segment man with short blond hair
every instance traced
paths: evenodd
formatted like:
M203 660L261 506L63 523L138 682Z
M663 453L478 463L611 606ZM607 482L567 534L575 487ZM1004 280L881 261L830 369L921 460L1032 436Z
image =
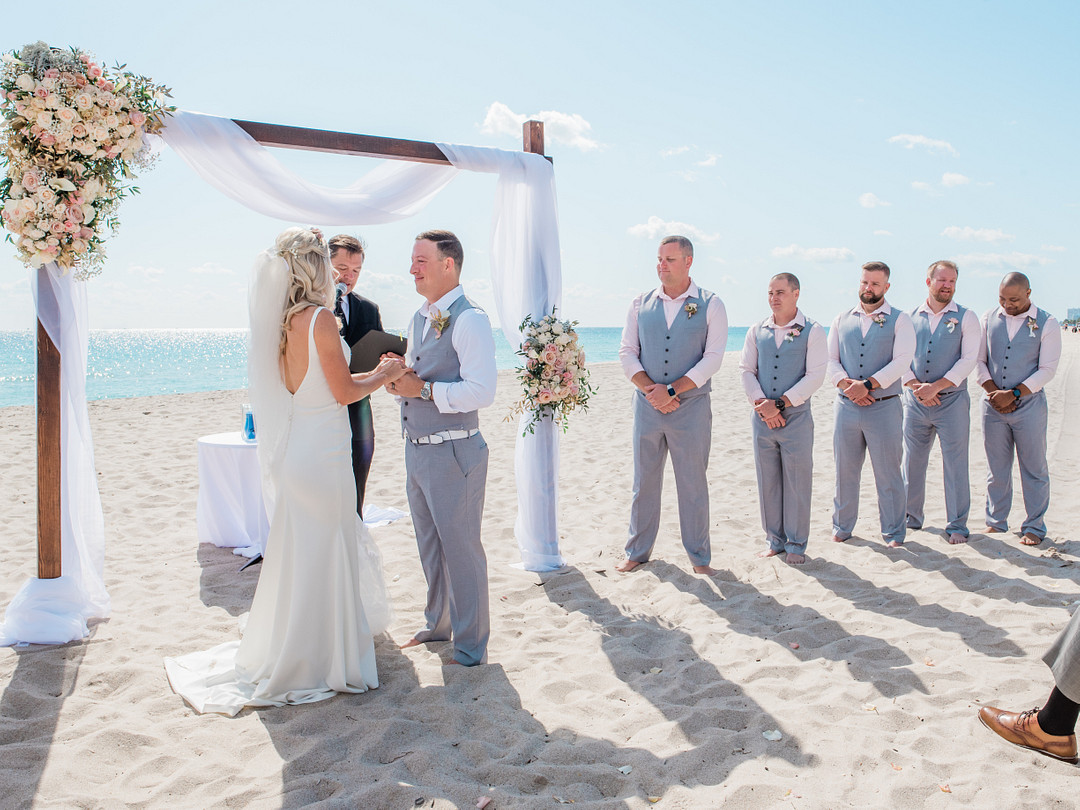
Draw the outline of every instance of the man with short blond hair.
M929 297L911 312L916 338L915 354L910 367L903 377L904 441L903 475L907 491L906 526L910 529L921 529L923 524L927 465L934 436L938 438L942 455L947 523L945 530L950 544L966 543L969 535L967 520L970 507L969 464L970 400L967 389L967 378L976 365L981 334L978 318L971 310L960 306L953 300L958 274L957 264L947 260L939 260L928 267L926 282Z
M627 573L649 560L659 530L661 493L665 462L670 452L677 488L681 537L695 573L712 574L709 523L709 497L706 475L711 443L710 379L721 366L727 339L727 317L723 303L716 295L695 285L690 276L694 247L685 236L668 236L660 242L656 267L661 286L634 298L627 316L619 353L624 372L636 388L633 401L634 488L625 560L616 569Z

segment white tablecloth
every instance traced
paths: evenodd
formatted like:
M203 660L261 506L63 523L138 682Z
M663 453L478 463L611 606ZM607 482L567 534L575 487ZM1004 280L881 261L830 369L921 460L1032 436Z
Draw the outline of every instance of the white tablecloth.
M244 549L244 557L263 552L269 528L262 497L260 471L257 455L257 444L244 442L240 432L229 432L202 437L198 441L199 487L197 505L197 529L200 542L211 543L217 546Z

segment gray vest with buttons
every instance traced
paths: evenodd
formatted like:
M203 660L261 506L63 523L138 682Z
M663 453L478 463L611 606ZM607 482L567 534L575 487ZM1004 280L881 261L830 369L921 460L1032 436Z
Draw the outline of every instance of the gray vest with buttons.
M450 317L449 323L440 336L433 327L429 328L426 336L421 340L426 319L419 311L414 318L412 334L418 341L408 347L409 360L417 375L426 382L455 382L460 380L460 360L453 346L453 332L458 316L467 310L478 307L462 295L451 304L447 311ZM434 402L416 398L402 398L400 405L402 430L411 440L434 433L449 430L470 430L479 427L477 411L442 414Z
M849 378L857 380L867 380L892 361L895 324L900 310L892 308L882 324L871 323L865 338L862 333L862 316L849 311L842 315L838 325L840 362ZM899 394L902 382L898 379L889 386L875 390L872 395L877 399Z
M1023 324L1013 338L1009 338L1006 320L998 309L992 312L988 318L987 331L987 367L992 378L998 389L1009 390L1018 386L1038 370L1042 335L1041 331L1044 326L1049 314L1039 308L1036 318L1036 327L1033 331L1027 323Z
M653 382L669 385L682 377L702 359L708 334L707 309L714 294L699 288L697 296L684 299L670 329L667 325L663 302L656 289L647 294L641 304L638 315L638 335L640 347L640 363ZM708 393L711 389L711 378L701 386L678 395L684 400ZM686 312L686 305L696 304L697 311L691 316Z
M797 325L779 331L786 336L778 348L775 342L775 332L769 325L770 321L766 321L757 327L758 382L766 396L771 399L780 398L806 374L806 358L809 333L815 323L807 318L803 327L794 335Z
M916 349L911 368L916 378L923 383L935 382L943 377L960 358L962 345L962 325L967 309L958 305L958 311L943 314L935 330L930 330L930 315L917 309L911 312L916 338ZM946 394L958 390L955 386L950 385L941 392Z

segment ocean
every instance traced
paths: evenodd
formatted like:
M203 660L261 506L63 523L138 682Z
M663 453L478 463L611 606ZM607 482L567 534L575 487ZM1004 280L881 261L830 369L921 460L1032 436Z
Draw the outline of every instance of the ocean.
M87 396L90 400L246 388L246 329L160 329L156 330L91 330L89 340L87 379ZM0 331L0 407L34 404L36 368L32 331ZM617 361L621 327L578 327L579 338L589 363ZM499 329L494 331L498 369L515 369L519 359ZM741 351L747 327L730 327L726 351Z

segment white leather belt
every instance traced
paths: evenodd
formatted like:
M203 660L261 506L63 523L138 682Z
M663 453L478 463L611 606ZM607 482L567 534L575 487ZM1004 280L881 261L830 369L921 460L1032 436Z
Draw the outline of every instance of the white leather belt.
M445 442L469 438L476 435L480 432L478 428L469 430L449 430L436 432L425 436L409 440L415 445L437 445Z

